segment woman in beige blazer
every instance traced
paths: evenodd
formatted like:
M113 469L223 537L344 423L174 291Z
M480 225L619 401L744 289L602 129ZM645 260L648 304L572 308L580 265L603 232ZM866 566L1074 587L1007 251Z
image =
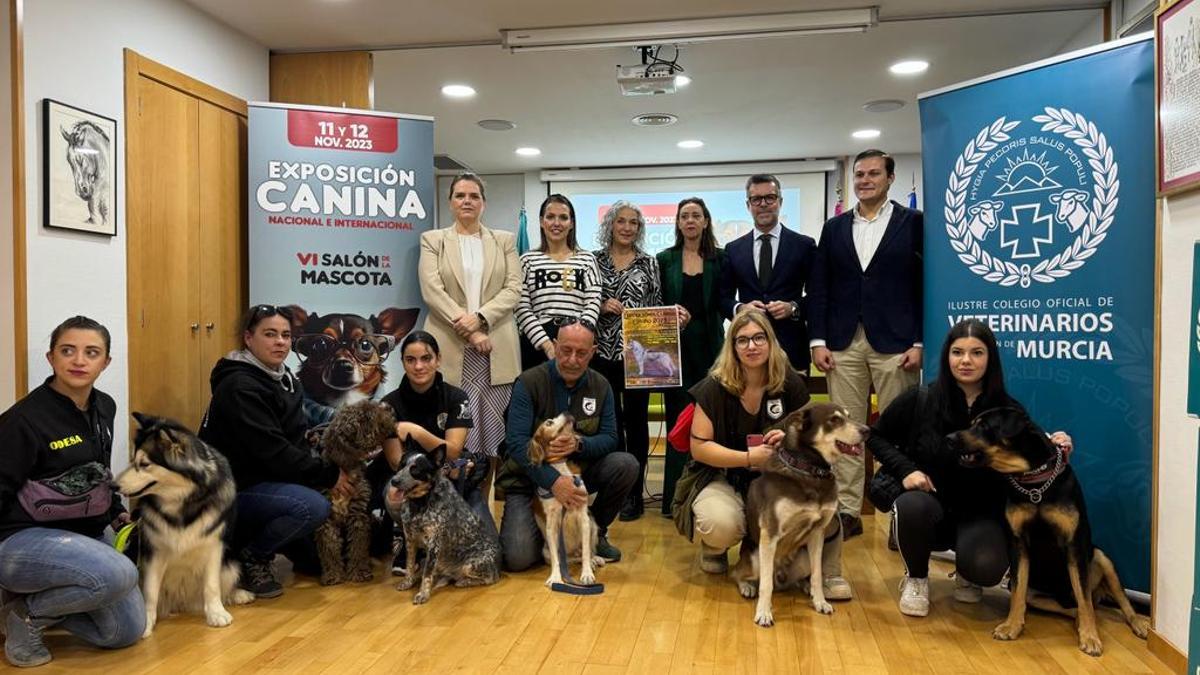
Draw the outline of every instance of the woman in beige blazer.
M456 176L450 187L449 208L455 219L453 226L422 233L419 272L422 296L429 310L424 328L441 344L441 372L446 381L467 391L474 423L466 447L493 456L504 435L504 413L509 401L512 383L520 372L519 345L513 310L520 297L521 267L516 252L514 234L485 228L480 220L486 204L484 184L477 175L466 173Z

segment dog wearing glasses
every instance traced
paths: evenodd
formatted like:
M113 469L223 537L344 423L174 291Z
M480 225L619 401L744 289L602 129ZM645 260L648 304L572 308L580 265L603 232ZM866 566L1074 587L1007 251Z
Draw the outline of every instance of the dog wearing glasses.
M311 313L296 305L291 305L295 350L302 360L298 375L307 397L320 405L335 408L372 397L387 377L383 363L396 344L415 327L420 310L415 308L403 309L391 307L367 318L356 314L344 313L319 314Z

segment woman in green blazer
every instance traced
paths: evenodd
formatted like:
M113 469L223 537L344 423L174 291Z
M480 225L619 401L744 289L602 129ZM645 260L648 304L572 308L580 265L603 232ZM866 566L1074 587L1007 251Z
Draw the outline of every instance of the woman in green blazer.
M681 338L683 387L664 392L667 424L673 426L678 416L690 400L688 390L706 376L722 346L724 337L723 322L719 309L719 280L726 264L724 251L718 247L712 229L711 215L703 200L697 197L690 197L679 202L676 218L675 244L657 254L663 305L675 304L679 309L682 325ZM663 514L669 517L674 488L688 457L669 448L666 453L662 507Z

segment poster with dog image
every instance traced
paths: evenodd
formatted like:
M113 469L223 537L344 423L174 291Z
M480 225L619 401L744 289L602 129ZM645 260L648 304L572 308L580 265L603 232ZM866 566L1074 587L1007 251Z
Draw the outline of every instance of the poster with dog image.
M395 347L418 324L423 307L417 276L420 234L434 225L433 118L382 112L253 102L249 106L249 253L250 299L254 304L287 305L292 309L293 351L288 363L304 386L309 424L328 421L338 407L366 399L377 399L396 386L402 373Z
M679 310L674 306L655 307L625 309L622 314L624 344L625 388L668 388L682 386Z

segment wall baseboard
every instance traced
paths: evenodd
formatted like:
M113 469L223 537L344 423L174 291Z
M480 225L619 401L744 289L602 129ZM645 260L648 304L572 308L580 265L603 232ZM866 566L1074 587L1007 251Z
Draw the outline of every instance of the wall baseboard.
M1182 674L1186 673L1188 662L1187 656L1153 629L1151 629L1147 642L1148 650L1174 672Z

